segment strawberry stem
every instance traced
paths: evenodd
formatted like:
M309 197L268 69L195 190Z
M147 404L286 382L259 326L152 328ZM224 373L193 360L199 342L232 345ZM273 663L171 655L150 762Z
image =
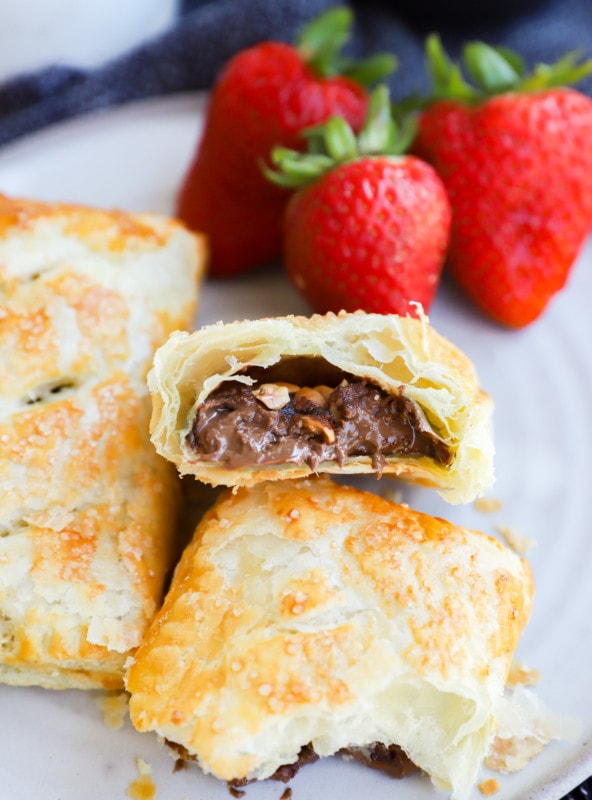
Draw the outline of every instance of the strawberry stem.
M337 75L343 75L366 87L383 80L397 68L398 62L394 55L387 53L376 54L365 59L350 59L341 54L342 47L350 40L353 26L353 13L347 6L337 6L314 18L301 28L296 40L297 49L306 64L320 77L331 77Z

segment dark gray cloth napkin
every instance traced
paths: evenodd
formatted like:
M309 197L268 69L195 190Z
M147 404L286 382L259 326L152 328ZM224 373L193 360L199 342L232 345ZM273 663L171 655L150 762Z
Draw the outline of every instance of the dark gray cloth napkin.
M292 42L299 25L337 2L333 0L185 0L177 22L170 31L96 70L84 71L59 63L39 72L18 76L0 86L0 146L55 123L134 100L210 88L222 66L236 52L264 39ZM357 21L348 53L357 57L381 51L395 52L401 65L389 80L392 97L398 99L415 90L427 90L423 58L423 46L426 35L437 29L451 56L456 57L464 40L477 39L517 49L528 63L553 62L569 51L580 50L583 57L592 57L592 0L422 0L350 0ZM564 800L584 800L592 796L592 777L568 795ZM577 88L592 95L592 78L587 78Z
M170 31L93 72L75 69L65 64L57 64L40 72L19 76L0 86L0 146L59 121L134 100L209 88L223 65L234 53L263 39L293 41L295 30L310 17L335 4L334 0L185 0L178 21ZM375 0L351 1L357 22L349 49L351 55L362 56L381 50L394 52L400 60L400 68L390 79L391 93L396 100L414 90L427 88L423 64L423 42L429 31L438 30L452 55L456 57L462 42L469 38L479 38L494 44L503 44L518 50L529 63L554 61L567 51L578 49L587 57L592 56L592 2L588 0L446 0ZM588 79L578 87L592 94L592 80Z

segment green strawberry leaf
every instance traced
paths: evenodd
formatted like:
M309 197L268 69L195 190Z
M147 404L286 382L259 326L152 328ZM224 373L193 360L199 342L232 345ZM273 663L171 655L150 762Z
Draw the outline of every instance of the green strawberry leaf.
M454 64L447 55L437 34L431 34L426 41L426 67L432 82L434 96L438 98L452 98L469 101L474 98L475 90L466 82L458 65Z
M403 115L396 121L390 102L388 88L382 84L371 95L366 119L358 138L358 150L361 155L383 154L394 155L400 155L406 151L415 137L416 129L416 119L414 115Z
M307 153L312 154L323 154L327 155L327 150L325 142L325 123L316 126L312 126L301 131L299 134L307 140Z
M396 127L396 136L391 149L389 152L394 155L401 155L407 152L415 139L417 132L417 127L418 119L416 114L408 114L402 115Z
M336 162L341 162L353 159L358 154L358 150L356 137L351 127L346 120L341 117L336 116L329 119L325 125L325 143L328 155Z
M271 156L272 163L277 169L273 170L263 163L261 167L267 178L273 183L279 186L292 188L304 185L317 178L334 165L333 159L328 156L320 154L308 154L282 147L275 147Z
M369 87L383 80L396 70L398 66L398 59L394 55L387 53L381 53L359 60L354 60L344 59L339 72L345 76L353 80L364 87Z
M342 47L350 40L353 26L353 13L348 6L336 6L314 18L301 28L296 38L296 48L306 63L318 76L327 77L343 75L366 87L370 86L382 80L396 70L398 63L396 57L389 53L380 53L361 60L347 58L341 54Z
M332 8L310 21L300 29L296 39L297 48L304 60L322 75L334 74L332 63L344 44L350 39L353 22L353 15L350 9L344 6Z
M394 115L413 110L420 110L439 100L454 100L466 103L482 102L493 96L508 92L532 92L574 84L592 73L592 59L579 63L580 54L576 51L567 54L554 64L537 64L528 74L524 61L518 53L506 47L495 47L480 41L469 42L463 47L461 64L454 63L446 53L437 34L430 34L425 42L426 69L432 85L431 93L426 96L411 95L398 102ZM464 78L463 68L469 79Z
M427 39L425 44L426 58L426 67L435 93L446 90L450 81L450 76L454 65L447 55L437 34L431 34Z
M388 87L380 86L371 95L366 119L358 138L359 152L365 154L389 152L396 138L396 124L391 114Z
M526 77L518 88L522 92L534 91L546 88L564 86L576 83L592 73L592 58L578 65L579 51L571 51L553 65L541 64L536 65L531 75Z
M526 71L526 65L523 58L516 52L505 46L499 45L494 48L494 49L505 58L508 63L512 66L517 74L521 76L525 75Z
M477 86L488 93L498 93L516 85L517 81L521 78L521 74L509 58L499 49L490 46L482 42L477 41L466 44L463 50L463 58L466 69L470 77Z
M273 150L271 156L272 168L260 162L260 167L269 180L279 186L297 188L312 182L338 165L350 162L358 158L376 155L400 155L408 149L416 134L416 118L412 115L403 116L396 122L392 114L388 87L382 84L370 94L368 111L364 125L358 137L344 118L335 116L323 124L311 127L302 132L307 141L307 153L277 146Z

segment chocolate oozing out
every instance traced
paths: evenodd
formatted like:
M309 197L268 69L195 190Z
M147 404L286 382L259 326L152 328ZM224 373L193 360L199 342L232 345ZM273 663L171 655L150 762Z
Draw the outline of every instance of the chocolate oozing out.
M382 743L376 742L365 748L343 748L338 753L346 758L352 758L368 767L384 772L393 778L400 779L417 772L418 768L398 745L386 745ZM298 772L303 767L318 760L318 755L310 743L301 748L297 761L287 765L283 765L272 775L270 779L288 783ZM248 785L249 780L231 782L232 786L238 787Z
M314 472L322 461L336 461L341 467L349 457L370 456L374 469L380 476L387 456L398 454L428 457L443 465L449 464L452 458L451 448L431 431L414 402L402 393L391 395L370 381L342 375L341 383L331 392L324 407L316 404L305 397L293 397L280 409L269 408L257 398L253 391L257 387L235 382L223 383L207 397L198 409L187 439L189 445L199 460L213 462L232 468L274 465L282 463L307 463Z
M365 748L343 748L338 753L346 758L352 758L371 768L384 772L393 778L400 779L417 772L419 768L415 765L398 745L386 745L378 741ZM280 766L269 779L287 783L292 780L301 768L318 760L318 755L310 743L301 748L297 760L290 764ZM253 783L254 779L237 779L228 782L229 789L234 796L242 796L241 788ZM183 746L167 740L167 745L177 753L182 760L197 760L195 756L188 752Z
M361 762L365 765L374 769L384 772L393 778L401 779L418 771L418 767L413 763L402 749L396 745L392 745L388 746L381 743L375 743L369 748L362 750L353 748L349 748L341 751L341 754Z

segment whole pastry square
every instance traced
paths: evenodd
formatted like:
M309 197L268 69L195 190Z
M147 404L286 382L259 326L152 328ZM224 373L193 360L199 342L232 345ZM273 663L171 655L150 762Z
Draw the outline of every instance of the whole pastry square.
M533 586L529 564L491 537L416 512L370 493L335 484L329 477L268 482L227 491L205 515L178 566L165 601L134 658L126 678L132 722L141 731L155 731L208 772L231 783L268 778L305 755L327 756L345 750L357 758L398 746L412 763L428 773L438 788L451 791L454 799L467 796L497 728L496 709L502 698L513 653L530 612Z
M148 434L150 403L145 381L154 351L174 329L191 325L206 254L204 241L170 220L152 215L133 215L0 197L0 658L0 681L18 685L39 684L50 688L121 686L124 660L137 645L161 601L164 579L175 553L175 531L179 492L175 471L154 453Z
M482 389L470 358L434 330L425 317L419 318L360 313L303 317L289 316L212 325L190 333L174 333L158 352L148 379L154 405L151 427L152 439L158 451L181 471L213 485L252 485L260 481L303 477L317 473L383 473L436 488L452 503L471 501L493 483L492 401Z

